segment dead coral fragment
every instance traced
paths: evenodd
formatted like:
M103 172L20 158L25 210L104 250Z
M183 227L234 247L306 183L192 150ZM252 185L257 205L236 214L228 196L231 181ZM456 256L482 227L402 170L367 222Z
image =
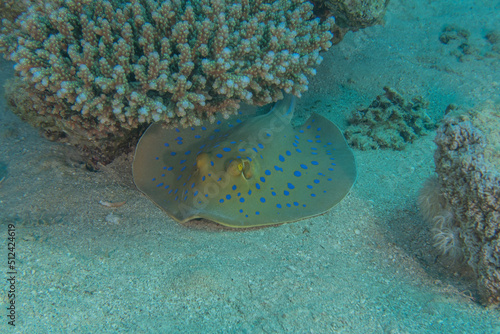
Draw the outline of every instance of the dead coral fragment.
M368 108L353 111L348 120L350 125L344 133L346 138L351 146L363 150L384 148L388 148L396 150L402 150L409 143L411 143L419 137L425 135L428 131L436 127L435 122L427 115L426 110L428 103L420 97L416 97L409 101L405 100L401 95L391 88L384 86L385 94L379 96L372 102Z
M240 101L256 105L263 105L282 98L282 91L299 96L308 89L308 75L315 75L314 67L322 61L319 52L331 48L333 18L321 23L312 16L312 4L304 0L251 1L246 0L136 1L54 0L35 3L13 23L7 21L0 35L0 50L6 58L16 62L15 69L26 85L25 89L32 104L29 111L50 119L58 127L70 135L85 136L98 148L106 141L119 137L126 141L143 127L154 121L163 121L174 127L200 125L203 120L214 121L216 111L226 118L236 110Z

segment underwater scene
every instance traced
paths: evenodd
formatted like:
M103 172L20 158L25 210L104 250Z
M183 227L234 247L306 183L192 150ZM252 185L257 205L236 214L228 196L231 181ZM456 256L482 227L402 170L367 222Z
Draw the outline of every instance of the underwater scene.
M402 333L500 333L500 2L496 0L166 0L0 0L0 272L0 333Z

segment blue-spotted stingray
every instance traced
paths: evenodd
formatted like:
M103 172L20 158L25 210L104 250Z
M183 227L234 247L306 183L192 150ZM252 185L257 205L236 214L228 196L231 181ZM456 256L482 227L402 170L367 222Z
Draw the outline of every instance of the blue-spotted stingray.
M153 123L138 142L133 165L134 180L138 188L175 220L181 223L197 218L204 218L226 226L242 228L291 222L324 213L341 201L350 190L356 180L356 169L354 157L338 127L322 116L314 114L299 128L294 129L290 123L295 106L295 97L288 95L276 104L269 113L244 120L237 119L217 122L211 125L180 129L168 129L160 123Z

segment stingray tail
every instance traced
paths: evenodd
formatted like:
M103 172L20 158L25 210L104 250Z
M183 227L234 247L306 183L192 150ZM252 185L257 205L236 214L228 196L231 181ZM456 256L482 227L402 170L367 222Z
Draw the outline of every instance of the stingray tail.
M291 120L293 116L296 103L296 98L294 95L290 94L284 94L283 93L284 97L282 100L277 101L269 113L270 114L275 114L288 123L290 123Z

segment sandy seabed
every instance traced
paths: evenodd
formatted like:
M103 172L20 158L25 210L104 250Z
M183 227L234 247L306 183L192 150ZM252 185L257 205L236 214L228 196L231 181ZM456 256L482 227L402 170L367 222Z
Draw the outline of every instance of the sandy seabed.
M15 224L17 241L16 327L7 325L8 283L0 284L0 331L26 333L88 333L92 332L181 333L500 333L500 311L479 306L472 273L466 267L452 263L433 249L430 228L419 215L416 201L421 184L433 173L434 132L402 150L355 151L359 176L350 194L338 205L322 216L273 227L235 231L204 221L191 222L183 226L173 221L135 188L132 181L130 156L121 158L98 172L91 172L82 167L74 148L47 141L35 130L13 115L2 98L0 102L0 168L6 168L6 178L0 185L1 270L7 278L7 224ZM442 44L438 37L446 24L455 24L470 31L469 41L480 50L489 47L484 35L490 30L500 30L500 6L497 0L453 1L391 0L385 24L348 34L344 41L330 50L297 109L298 119L314 110L345 128L345 118L356 106L366 106L389 85L409 97L420 95L430 102L429 113L439 120L450 103L469 108L500 97L500 57L467 56L458 61L456 46ZM13 75L12 63L0 62L2 84ZM99 201L127 202L119 208L100 206Z

